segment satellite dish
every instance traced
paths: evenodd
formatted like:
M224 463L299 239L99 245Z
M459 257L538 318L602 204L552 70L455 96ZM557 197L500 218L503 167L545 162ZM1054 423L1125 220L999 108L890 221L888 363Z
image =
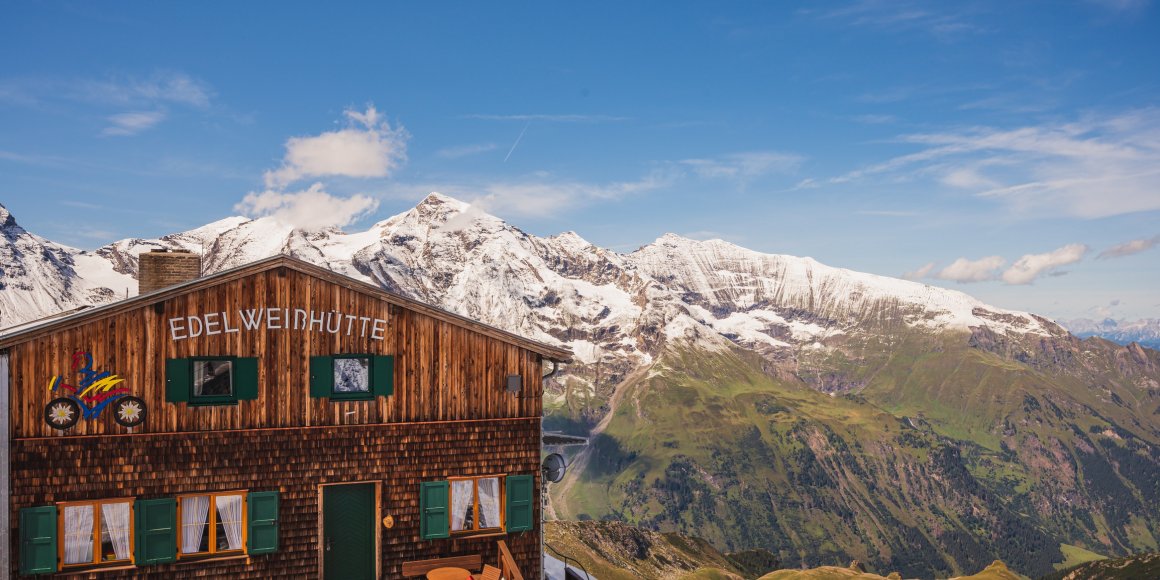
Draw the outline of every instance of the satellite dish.
M548 482L555 483L561 481L565 473L567 466L566 462L563 456L557 453L552 453L545 458L542 465L542 470L545 478Z

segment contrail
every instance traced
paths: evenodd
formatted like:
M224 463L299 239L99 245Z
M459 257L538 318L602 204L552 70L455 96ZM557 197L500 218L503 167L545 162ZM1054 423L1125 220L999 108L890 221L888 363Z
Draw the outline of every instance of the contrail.
M505 164L510 157L522 139L527 129L530 125L530 120L525 126L519 135L506 156L505 156L504 160Z

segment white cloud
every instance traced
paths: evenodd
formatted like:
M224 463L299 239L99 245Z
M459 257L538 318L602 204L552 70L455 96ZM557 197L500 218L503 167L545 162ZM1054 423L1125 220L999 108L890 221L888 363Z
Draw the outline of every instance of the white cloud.
M915 281L928 277L931 272L935 269L936 265L934 262L930 262L914 270L907 272L902 275L903 279Z
M772 151L755 151L730 154L713 158L686 159L679 162L688 167L696 174L705 178L713 178L748 179L770 173L787 173L796 170L805 159L798 155Z
M998 278L998 270L1006 264L1006 260L999 256L992 256L974 260L969 260L965 258L960 258L941 270L935 277L940 279L964 283L988 281Z
M1148 6L1151 0L1087 0L1088 3L1103 7L1114 12L1136 12Z
M310 137L292 137L286 141L286 153L281 167L276 170L267 171L264 176L267 187L280 188L302 179L323 176L343 176L361 178L387 177L406 160L406 141L410 136L403 127L393 129L372 105L364 112L348 110L344 113L349 123L348 127Z
M175 72L158 72L147 78L131 78L81 82L80 87L87 95L116 104L131 104L139 102L166 103L180 104L200 108L208 107L213 95L212 90L203 82L183 73Z
M559 218L564 212L602 201L612 201L664 187L676 178L671 171L656 170L636 180L601 184L553 179L550 174L537 173L523 179L490 183L482 186L475 184L458 185L444 183L436 186L429 184L396 185L390 196L412 198L415 191L438 191L471 204L468 210L450 221L443 227L454 230L463 228L485 213L505 217L516 217L540 219Z
M801 10L803 14L816 16L822 19L846 23L852 26L879 29L888 32L916 31L928 33L942 40L953 40L966 33L979 33L984 30L967 19L973 15L970 7L958 6L951 10L941 4L907 0L860 0L828 7L824 10Z
M903 135L899 140L923 147L917 152L897 157L830 179L830 183L844 183L880 175L920 178L935 175L945 184L999 201L1020 216L1035 217L1062 215L1091 219L1160 209L1160 109L1147 109L1114 116L1091 116L1075 122L1005 129L985 127L956 132Z
M1036 278L1042 275L1057 275L1056 268L1081 261L1088 250L1088 246L1081 244L1069 244L1048 253L1024 255L1002 274L1002 280L1008 284L1017 285L1031 284Z
M139 111L119 114L111 116L108 119L111 124L103 130L101 134L107 136L129 136L134 135L153 127L166 118L166 113L162 111Z
M1151 238L1138 239L1118 244L1101 252L1097 257L1097 259L1115 258L1127 256L1148 250L1160 244L1160 234Z
M627 121L627 117L604 115L570 114L521 114L505 115L483 114L463 115L463 118L470 119L498 121L543 122L586 123L598 123Z
M897 118L893 115L881 114L864 114L852 117L851 119L858 123L867 124L888 124L896 122Z
M324 191L322 183L315 183L306 190L294 192L288 192L268 190L261 192L252 192L246 195L241 202L234 206L235 210L254 218L270 216L284 224L298 228L311 230L348 225L363 215L378 208L378 201L368 196L357 194L348 198L336 197Z
M860 210L855 213L861 215L888 217L914 217L920 214L916 211L904 210Z
M6 101L21 105L34 105L42 101L64 100L129 108L156 107L167 104L186 106L203 109L211 105L214 93L208 84L185 73L173 71L160 71L148 76L113 76L102 78L69 78L57 77L19 78L0 80L0 101Z
M991 188L997 187L998 183L983 176L977 168L969 167L959 167L951 170L944 174L940 180L944 184L957 188L968 189Z
M493 143L478 144L457 146L440 149L435 154L440 157L449 159L453 159L480 154L495 150L498 146Z

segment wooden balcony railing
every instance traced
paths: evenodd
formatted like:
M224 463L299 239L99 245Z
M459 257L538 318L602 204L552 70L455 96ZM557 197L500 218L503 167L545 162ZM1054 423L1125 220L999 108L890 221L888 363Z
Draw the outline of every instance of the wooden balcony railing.
M509 549L504 541L501 540L497 542L499 551L499 566L502 576L506 580L524 580Z

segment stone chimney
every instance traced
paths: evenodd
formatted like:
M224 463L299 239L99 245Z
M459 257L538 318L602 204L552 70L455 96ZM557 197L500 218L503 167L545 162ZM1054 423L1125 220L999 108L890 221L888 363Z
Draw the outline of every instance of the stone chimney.
M156 249L139 255L139 294L144 294L198 278L201 273L201 260L199 255L186 250L176 250Z

